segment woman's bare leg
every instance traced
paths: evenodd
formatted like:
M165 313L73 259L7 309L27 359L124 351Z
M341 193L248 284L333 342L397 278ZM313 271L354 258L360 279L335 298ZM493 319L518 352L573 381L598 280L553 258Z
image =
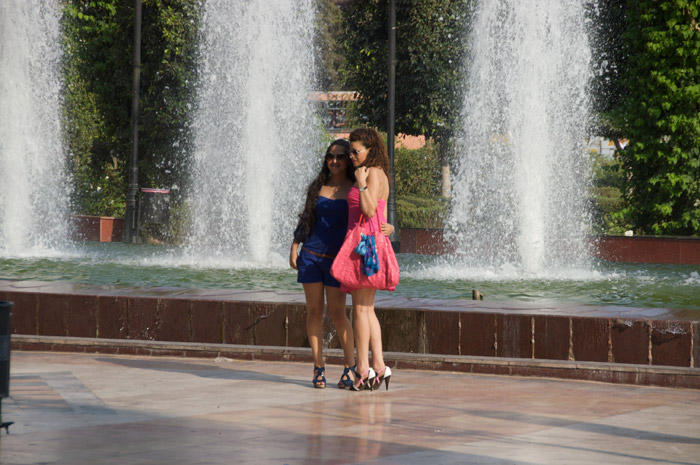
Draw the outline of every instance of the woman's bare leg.
M347 294L334 287L326 286L326 299L330 315L333 322L344 354L345 364L345 368L355 366L354 349L354 335L351 323L347 315L346 300Z
M384 371L385 363L383 357L382 339L381 332L381 327L375 312L374 306L373 304L370 313L369 311L370 334L370 343L372 354L372 368L379 374L383 369Z
M360 289L352 292L354 328L357 353L357 365L358 381L363 375L369 368L369 351L371 324L370 319L373 312L375 289Z
M304 283L303 286L306 299L306 324L307 334L315 366L320 367L324 367L323 350L323 325L324 303L324 286L322 282L316 283Z

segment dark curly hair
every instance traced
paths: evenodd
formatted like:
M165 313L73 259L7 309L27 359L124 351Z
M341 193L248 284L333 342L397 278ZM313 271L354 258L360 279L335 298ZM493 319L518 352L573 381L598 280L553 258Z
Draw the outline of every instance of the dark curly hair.
M346 155L349 155L350 144L348 140L344 139L337 139L330 144L327 149L324 156L321 169L317 176L308 186L305 204L303 211L299 215L299 221L294 236L295 241L300 242L304 242L310 233L316 220L315 213L315 209L321 187L329 181L330 177L330 172L326 158L331 153L331 149L336 145L341 146L344 150ZM354 170L352 163L348 159L346 171L346 176L353 182L355 181Z

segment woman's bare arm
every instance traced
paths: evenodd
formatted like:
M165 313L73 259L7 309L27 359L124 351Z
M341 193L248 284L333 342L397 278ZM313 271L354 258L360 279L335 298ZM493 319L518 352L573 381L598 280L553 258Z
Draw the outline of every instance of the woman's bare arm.
M374 217L383 186L382 171L378 168L373 167L371 168L361 167L356 170L356 174L358 182L358 186L361 188L365 186L368 187L360 192L360 204L362 212L368 218Z

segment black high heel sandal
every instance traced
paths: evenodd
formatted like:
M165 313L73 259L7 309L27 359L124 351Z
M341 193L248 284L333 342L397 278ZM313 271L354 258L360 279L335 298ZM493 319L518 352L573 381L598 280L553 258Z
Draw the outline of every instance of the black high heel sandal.
M326 387L326 379L324 375L325 367L318 367L314 366L314 377L312 381L314 388L322 389Z
M354 373L352 377L357 376L356 371L356 364L351 367L347 367L345 368L341 377L337 385L341 389L349 389L353 386L354 382L353 378L350 377L350 372Z

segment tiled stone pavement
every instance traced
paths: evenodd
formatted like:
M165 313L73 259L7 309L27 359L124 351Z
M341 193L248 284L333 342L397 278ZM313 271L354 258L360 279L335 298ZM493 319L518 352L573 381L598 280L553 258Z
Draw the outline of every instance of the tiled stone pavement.
M3 421L15 421L9 433L0 435L0 463L4 465L27 464L349 464L700 464L700 391L540 379L396 370L389 390L355 393L332 388L342 372L338 366L327 366L329 389L319 390L311 388L311 368L308 364L26 352L12 352L11 398L3 399Z

